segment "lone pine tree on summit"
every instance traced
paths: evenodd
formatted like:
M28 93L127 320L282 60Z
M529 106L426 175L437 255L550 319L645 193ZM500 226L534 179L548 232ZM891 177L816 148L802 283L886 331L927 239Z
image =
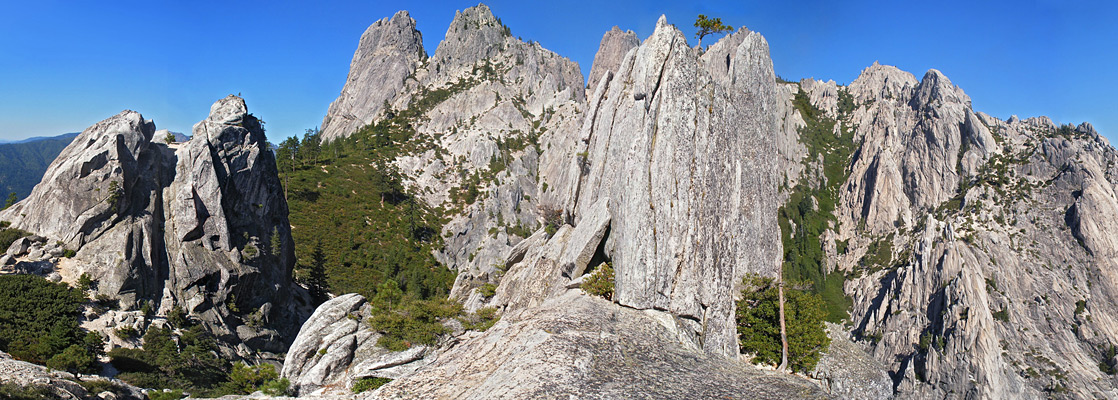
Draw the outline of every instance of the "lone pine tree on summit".
M693 26L699 29L696 35L698 42L697 46L701 48L701 43L703 38L708 35L729 32L733 30L733 27L722 23L721 18L709 18L703 14L699 14Z

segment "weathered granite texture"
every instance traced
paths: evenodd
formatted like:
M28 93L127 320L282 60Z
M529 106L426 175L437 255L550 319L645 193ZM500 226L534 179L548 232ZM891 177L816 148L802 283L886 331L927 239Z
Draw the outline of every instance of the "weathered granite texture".
M575 202L564 206L578 222L598 199L610 199L610 233L605 249L616 270L616 299L620 304L634 308L666 310L688 322L706 351L728 357L738 354L733 300L743 275L750 272L776 277L780 264L781 248L775 215L777 207L775 165L769 158L775 151L773 139L778 131L776 85L766 41L758 33L742 30L719 41L702 54L686 44L684 34L661 18L653 35L624 57L616 75L600 84L593 97L582 129L586 157L574 161L582 176L573 190Z
M587 81L587 87L591 89L595 88L602 78L609 72L616 72L626 54L632 49L637 47L640 43L636 33L631 30L622 31L615 25L611 30L607 31L603 36L593 62Z
M44 178L29 197L1 213L0 217L16 227L43 235L37 255L18 246L10 256L48 264L70 283L87 273L95 283L95 292L118 299L125 309L139 309L146 302L161 316L178 306L197 317L225 346L230 355L247 356L258 351L278 353L284 351L308 312L309 301L304 290L293 283L291 275L294 259L287 209L272 153L257 119L248 113L243 100L231 95L213 104L209 118L195 125L193 139L180 145L151 140L155 124L128 110L84 130L50 166ZM59 258L63 247L76 251L74 258Z
M331 103L321 127L321 137L328 141L346 137L362 127L371 123L384 112L383 106L404 91L406 80L427 57L422 44L422 37L408 11L400 11L390 18L384 18L369 26L361 37L350 66L349 75L339 97Z
M689 342L679 340L674 320L668 313L650 310L642 311L618 306L575 290L570 290L537 306L506 316L489 330L452 348L423 370L357 397L363 399L429 398L482 399L565 398L596 399L629 398L667 399L686 398L769 399L793 398L800 399L828 398L817 386L801 378L782 373L766 372L739 361L707 353Z

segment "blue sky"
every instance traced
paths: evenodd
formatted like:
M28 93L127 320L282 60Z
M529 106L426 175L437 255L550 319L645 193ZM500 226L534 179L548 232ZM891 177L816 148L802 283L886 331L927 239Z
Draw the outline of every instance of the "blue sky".
M211 103L224 95L242 93L253 113L265 120L270 139L276 141L320 124L328 106L342 88L358 38L370 23L407 8L417 21L429 54L434 52L456 10L475 5L477 1L302 1L3 1L0 16L0 141L79 131L126 108L138 111L162 128L189 133L193 124L206 116ZM501 0L487 3L516 36L535 41L579 63L586 75L602 34L615 24L647 38L661 13L687 33L698 13L721 17L727 23L761 32L768 39L777 73L787 79L810 77L847 84L874 61L898 66L920 77L929 68L939 69L971 96L975 108L998 117L1048 115L1059 123L1087 121L1113 140L1118 135L1118 6L1107 2L1032 0L1007 2L805 1L741 1L711 2L645 1L541 2Z

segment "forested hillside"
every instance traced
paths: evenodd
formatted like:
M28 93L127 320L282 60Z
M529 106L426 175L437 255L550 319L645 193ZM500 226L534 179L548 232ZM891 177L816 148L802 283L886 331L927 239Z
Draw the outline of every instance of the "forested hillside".
M78 133L68 133L58 136L19 142L0 144L0 192L5 196L13 192L21 199L27 196L42 177L47 167L57 156L73 139Z

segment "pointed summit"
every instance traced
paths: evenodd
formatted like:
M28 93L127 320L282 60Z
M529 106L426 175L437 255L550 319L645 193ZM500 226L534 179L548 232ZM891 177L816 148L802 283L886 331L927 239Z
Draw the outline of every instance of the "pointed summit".
M330 106L321 126L323 140L331 140L349 135L361 127L370 123L383 112L383 105L397 96L405 87L405 79L413 74L418 66L427 56L422 44L422 35L416 28L416 24L407 11L399 11L393 17L381 19L369 26L362 36L351 63L347 81L339 96Z

